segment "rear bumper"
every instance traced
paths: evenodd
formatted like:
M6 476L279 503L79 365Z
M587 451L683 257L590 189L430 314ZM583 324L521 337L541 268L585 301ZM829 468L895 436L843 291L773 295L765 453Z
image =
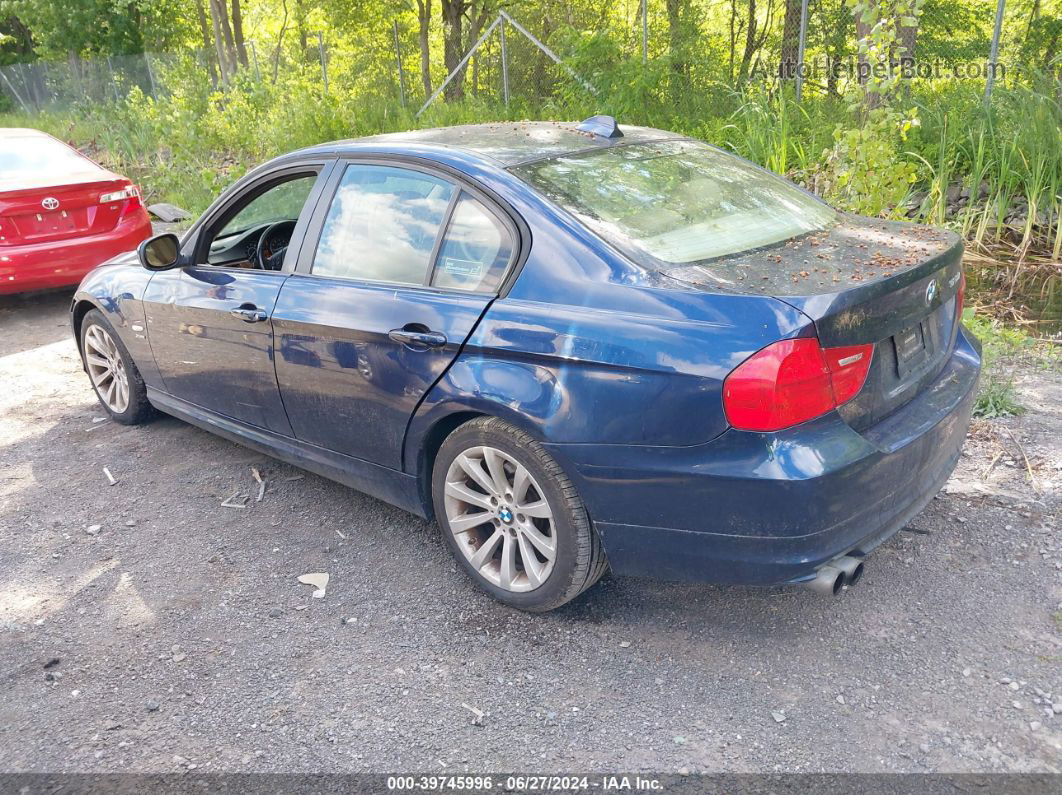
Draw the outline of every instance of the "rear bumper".
M146 211L141 210L124 218L109 232L52 242L26 245L0 246L0 294L9 294L35 290L77 285L87 272L118 254L134 249L153 232Z
M940 490L958 460L971 416L980 368L979 345L966 331L958 333L954 354L938 377L919 396L870 429L856 433L835 412L781 433L765 434L729 430L708 444L681 448L561 445L549 446L574 478L599 532L612 567L618 573L674 580L759 585L781 584L810 578L819 566L838 555L855 551L865 554L904 526Z

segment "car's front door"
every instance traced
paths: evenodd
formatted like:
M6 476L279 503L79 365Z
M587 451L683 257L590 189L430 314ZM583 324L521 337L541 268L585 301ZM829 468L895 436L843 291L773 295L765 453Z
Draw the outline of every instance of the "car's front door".
M321 187L318 183L325 164L318 163L280 170L253 181L215 209L185 244L193 265L155 274L144 295L150 346L168 394L247 424L291 436L291 431L277 387L273 358L273 331L270 316L291 266L286 266L286 243L293 263L312 208Z
M399 468L405 428L417 404L457 355L463 343L495 295L516 253L516 230L511 221L476 190L442 174L407 165L350 162L338 164L320 210L293 273L284 284L273 312L278 382L292 428L298 439L384 466Z

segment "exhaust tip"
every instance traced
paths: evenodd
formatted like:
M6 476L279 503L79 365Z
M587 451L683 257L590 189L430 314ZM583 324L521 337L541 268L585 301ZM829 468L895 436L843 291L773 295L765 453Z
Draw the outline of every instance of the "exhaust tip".
M843 572L838 572L838 574L833 581L831 589L833 595L839 594L846 583L846 578Z
M830 565L824 565L818 569L813 580L807 581L807 586L813 590L820 593L837 595L841 590L845 584L846 579L843 571Z
M846 576L846 585L853 585L860 580L864 572L864 565L861 561L854 569L851 574Z
M862 558L848 555L832 560L829 565L833 566L842 572L844 576L844 584L850 586L854 585L862 576L864 572L864 562Z

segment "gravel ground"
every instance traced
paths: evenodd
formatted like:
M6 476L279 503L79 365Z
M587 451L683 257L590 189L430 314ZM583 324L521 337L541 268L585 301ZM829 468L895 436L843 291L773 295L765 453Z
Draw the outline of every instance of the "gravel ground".
M1058 534L1062 484L1062 376L1018 369L1019 394L1029 411L1018 419L975 424L957 475L919 518L871 557L862 583L835 599L800 589L723 589L609 577L574 603L545 617L514 613L474 589L453 565L435 527L372 499L273 461L170 418L130 429L103 420L66 328L69 293L0 300L0 767L5 771L542 771L1060 771L1062 754L1062 543ZM263 498L240 510L220 506L232 492L257 493L252 467L268 482ZM311 571L331 574L325 599L296 578Z

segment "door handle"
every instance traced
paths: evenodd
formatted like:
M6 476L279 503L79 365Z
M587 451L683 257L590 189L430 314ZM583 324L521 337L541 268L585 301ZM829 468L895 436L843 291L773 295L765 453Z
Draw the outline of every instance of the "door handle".
M248 323L262 322L268 319L268 314L264 311L259 309L252 304L244 304L237 308L230 310L230 315Z
M424 350L445 346L448 340L445 334L429 330L420 324L409 324L403 328L391 330L388 335L391 340L398 342L413 350Z

